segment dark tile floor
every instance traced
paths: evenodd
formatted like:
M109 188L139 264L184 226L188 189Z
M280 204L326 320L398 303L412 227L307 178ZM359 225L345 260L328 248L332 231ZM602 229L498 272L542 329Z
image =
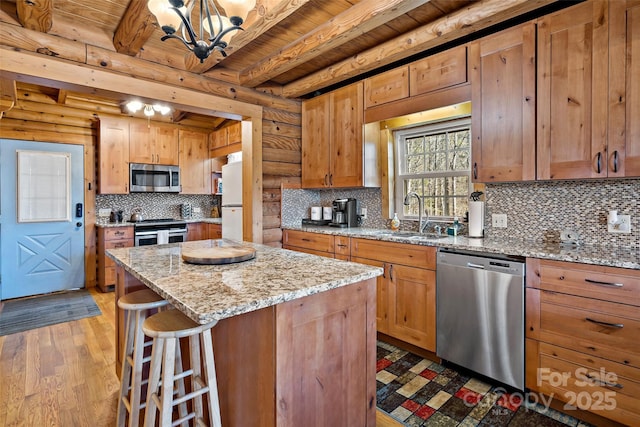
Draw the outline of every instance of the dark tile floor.
M522 393L491 384L405 351L383 342L378 341L377 352L377 406L394 418L410 426L501 426L562 427L566 426L585 427L590 425L538 403L526 401Z

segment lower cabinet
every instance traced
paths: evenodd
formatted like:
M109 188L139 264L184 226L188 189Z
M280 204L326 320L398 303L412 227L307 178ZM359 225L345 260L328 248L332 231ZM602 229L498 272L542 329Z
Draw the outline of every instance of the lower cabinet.
M335 258L335 239L337 236L326 234L315 233L293 230L284 230L283 235L283 248L331 258Z
M222 237L221 224L215 224L200 222L196 222L187 224L187 241L203 240L212 239L219 239Z
M377 321L378 331L435 353L436 344L436 248L432 247L354 238L351 241L351 261L383 267L385 273L377 278Z
M526 386L530 389L544 394L566 403L565 409L578 408L629 425L640 425L640 293L640 271L536 259L527 259L526 318Z
M116 281L115 264L106 254L106 250L110 249L128 247L134 246L134 232L132 226L123 226L121 227L112 227L98 228L98 257L97 261L98 275L98 286L101 291L105 292L114 290Z
M208 239L221 239L222 237L222 225L220 224L207 224Z

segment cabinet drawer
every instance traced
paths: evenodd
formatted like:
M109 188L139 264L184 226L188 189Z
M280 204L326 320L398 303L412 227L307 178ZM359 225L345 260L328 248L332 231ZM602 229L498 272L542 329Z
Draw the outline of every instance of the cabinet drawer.
M118 240L109 240L104 242L104 250L113 249L124 248L133 246L133 241L130 239L122 239ZM115 267L115 263L105 252L104 257L104 267Z
M133 239L134 235L133 227L116 227L112 228L104 228L104 240L125 239Z
M433 55L410 64L410 95L414 96L468 82L467 63L467 46L462 46L437 54Z
M587 340L593 342L593 346L608 346L623 351L640 354L640 315L637 308L627 305L545 291L540 292L540 330L546 332L568 336L578 341Z
M435 270L436 248L434 247L407 244L355 238L351 240L351 257L357 257L378 260L385 262Z
M293 230L285 230L283 238L283 244L287 246L292 246L310 249L316 251L332 253L334 252L334 235L305 232Z
M637 404L640 397L640 370L622 365L602 359L592 357L561 348L540 343L538 390L577 407L629 425L640 425L640 409Z
M555 261L537 260L527 260L527 270L534 273L528 275L528 286L559 292L640 306L640 271L618 268L587 265Z
M334 251L337 257L339 255L342 257L339 259L347 259L350 255L350 238L345 236L335 236L334 241Z

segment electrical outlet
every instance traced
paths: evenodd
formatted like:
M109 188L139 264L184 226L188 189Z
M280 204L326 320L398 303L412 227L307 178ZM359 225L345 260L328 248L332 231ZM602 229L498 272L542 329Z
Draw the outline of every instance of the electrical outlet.
M201 208L199 207L193 207L193 212L195 213L199 213L201 212Z
M507 215L505 214L492 214L492 226L496 228L507 228Z
M105 208L101 208L100 210L99 208L98 215L100 217L109 217L111 212L111 209Z
M631 228L630 215L618 215L616 224L608 223L608 232L613 233L631 233Z
M363 207L361 209L361 217L362 219L366 219L367 217L367 208Z

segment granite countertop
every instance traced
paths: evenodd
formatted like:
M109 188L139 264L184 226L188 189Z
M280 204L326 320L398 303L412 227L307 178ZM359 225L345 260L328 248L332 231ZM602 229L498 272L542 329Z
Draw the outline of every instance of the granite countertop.
M230 317L376 277L384 273L381 268L343 261L246 242L237 242L219 239L115 249L111 249L106 252L115 262L192 319L202 324ZM226 265L197 265L184 262L181 255L182 248L209 248L217 246L237 246L250 247L256 249L256 257L252 260Z
M289 226L282 229L295 230L378 240L449 248L482 252L580 263L633 269L640 270L640 248L611 247L582 245L575 247L563 248L557 243L546 243L518 240L498 240L489 238L477 239L464 236L437 238L417 237L416 233L396 232L386 229L360 228L335 228L323 226Z
M136 224L128 221L111 223L108 218L101 219L103 218L97 218L95 223L96 227L101 228L119 227L128 226L133 226ZM181 220L187 223L201 223L222 224L222 218L201 218L183 219L179 218L175 220Z

